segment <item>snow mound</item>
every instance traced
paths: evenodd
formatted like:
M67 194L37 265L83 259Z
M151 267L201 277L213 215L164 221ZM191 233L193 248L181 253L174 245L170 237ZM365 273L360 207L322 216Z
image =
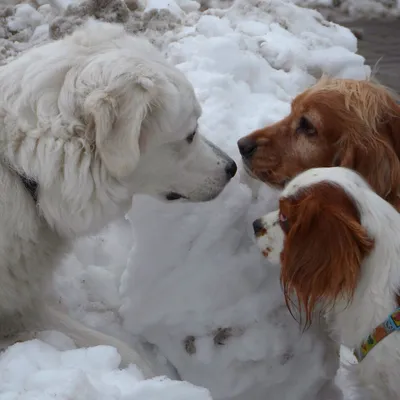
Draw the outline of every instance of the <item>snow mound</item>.
M32 400L36 399L45 400L56 399L93 400L170 400L211 400L208 391L185 382L172 381L166 378L160 378L149 380L143 380L139 371L134 367L122 371L117 369L121 358L113 347L101 346L88 349L70 349L71 343L67 338L50 332L46 338L53 346L39 340L16 344L7 350L0 358L0 400ZM54 345L59 346L60 350L56 349Z
M36 8L30 4L21 4L11 5L3 2L0 5L0 65L8 62L15 57L18 53L47 40L48 36L48 23L54 16L54 11L49 4L44 4Z

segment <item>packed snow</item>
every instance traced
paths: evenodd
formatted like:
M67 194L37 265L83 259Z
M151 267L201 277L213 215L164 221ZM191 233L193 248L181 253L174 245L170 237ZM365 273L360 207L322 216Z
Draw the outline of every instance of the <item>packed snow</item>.
M312 334L301 336L297 325L284 306L277 269L265 264L253 241L250 227L253 219L276 207L276 192L252 180L241 170L218 199L208 204L162 204L146 197L136 196L127 219L113 223L98 236L79 240L54 277L54 286L61 302L67 306L73 316L91 326L132 343L142 341L158 373L169 377L145 381L134 366L126 370L117 370L119 356L114 349L106 346L87 349L75 349L72 342L59 333L45 333L33 341L15 344L0 356L0 400L21 399L27 400L52 398L97 399L221 399L240 400L277 399L290 380L292 392L287 394L286 400L296 399L310 382L324 372L306 362L309 351L322 352L319 339ZM89 17L123 23L128 31L148 37L163 53L167 59L185 73L194 86L203 108L198 130L220 146L239 162L236 141L249 132L279 119L289 112L291 99L325 73L337 77L366 78L371 72L357 53L357 41L350 31L327 21L318 13L283 0L239 0L230 7L223 0L218 8L208 8L192 0L126 0L87 0L83 2L62 0L40 0L31 3L0 7L0 64L9 62L20 52L49 40L56 40L71 32ZM294 355L294 362L285 364ZM280 315L270 315L278 309Z
M44 341L35 340L28 342L16 344L7 350L0 358L0 400L31 400L35 399L46 400L54 399L95 400L185 400L189 398L195 400L212 400L206 389L196 387L186 382L175 381L160 377L150 380L143 380L141 374L134 366L124 370L118 370L120 357L114 348L100 346L88 349L73 349L73 345L67 337L50 333L42 338L46 341L56 343L57 347L64 346L63 350L59 350Z

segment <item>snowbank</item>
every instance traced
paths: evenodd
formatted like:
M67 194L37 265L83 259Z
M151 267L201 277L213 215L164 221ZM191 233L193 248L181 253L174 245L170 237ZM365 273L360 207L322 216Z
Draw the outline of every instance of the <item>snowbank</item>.
M197 388L188 383L173 381L163 378L148 380L143 380L139 371L134 367L121 371L117 369L120 359L115 349L104 346L87 349L71 349L72 345L67 337L53 333L43 338L62 349L58 351L55 347L38 340L16 344L7 350L5 354L0 357L0 400L32 400L36 399L45 400L55 399L94 400L154 400L158 399L169 400L212 400L206 389Z
M253 219L275 207L276 193L252 181L240 173L218 199L208 204L195 205L183 204L165 205L149 198L135 197L128 221L120 221L112 225L99 236L78 241L74 252L60 268L55 281L60 300L67 305L73 315L87 324L131 342L139 340L149 343L148 350L159 372L173 379L178 377L209 389L214 399L246 400L271 399L298 400L317 379L328 372L309 362L309 352L323 360L324 349L315 331L301 337L297 324L289 315L284 305L278 279L279 271L265 264L252 240L250 226ZM203 107L198 129L237 160L236 139L252 130L277 120L288 112L291 99L324 73L340 77L364 78L371 72L364 65L364 59L356 54L357 41L349 30L326 21L315 11L300 8L284 0L239 0L230 8L199 11L199 3L190 0L135 2L87 0L66 8L64 3L53 8L41 0L41 6L35 9L42 17L25 7L24 13L13 7L0 21L5 33L1 55L5 63L20 51L47 40L60 38L90 16L124 23L127 30L150 38L173 64L185 72L193 84ZM66 391L82 387L95 399L95 393L118 393L107 398L124 396L125 391L155 390L145 399L166 399L177 383L165 380L165 397L155 391L161 388L134 378L131 371L116 372L116 355L108 347L85 350L59 350L38 341L13 346L6 355L0 356L0 379L8 369L5 359L20 366L29 365L31 354L44 353L44 363L35 363L33 372L43 391L53 391L53 380L62 379ZM6 374L9 393L16 393L30 381L30 375ZM208 398L206 392L182 383L179 390L187 390L186 399ZM92 357L80 373L83 362L68 364L69 353L80 360ZM104 367L101 375L91 368L98 363ZM18 16L30 14L26 21ZM46 375L59 377L45 380ZM60 376L70 376L69 381Z

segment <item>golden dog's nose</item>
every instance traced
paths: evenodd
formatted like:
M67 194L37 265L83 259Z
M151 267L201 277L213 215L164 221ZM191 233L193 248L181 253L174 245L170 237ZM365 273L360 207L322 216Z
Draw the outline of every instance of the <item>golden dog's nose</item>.
M250 158L253 154L255 151L257 147L257 145L256 141L251 138L246 137L242 137L237 143L239 150L240 154L245 158Z

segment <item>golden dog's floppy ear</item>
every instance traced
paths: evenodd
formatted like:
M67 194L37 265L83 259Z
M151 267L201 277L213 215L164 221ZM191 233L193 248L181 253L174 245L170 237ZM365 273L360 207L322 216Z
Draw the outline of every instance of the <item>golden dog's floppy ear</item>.
M111 86L104 89L97 89L90 93L84 103L85 118L88 122L90 130L94 131L96 148L103 162L110 173L117 178L124 178L133 172L140 158L139 140L141 131L142 123L145 118L152 99L154 95L155 83L149 78L133 79L122 74Z
M356 171L365 178L378 195L397 207L397 199L400 187L400 163L399 159L390 143L386 140L371 140L370 146L364 146L356 144L351 144L343 151L340 166L352 169Z
M389 95L385 94L382 98L369 118L365 117L364 121L365 125L363 131L350 135L351 139L341 144L341 148L337 156L338 165L352 169L356 171L363 176L378 194L400 210L400 201L399 197L400 189L400 107Z
M390 105L390 109L387 115L386 126L388 127L390 139L391 139L393 147L399 159L400 159L400 102L398 101L396 102L393 100Z

